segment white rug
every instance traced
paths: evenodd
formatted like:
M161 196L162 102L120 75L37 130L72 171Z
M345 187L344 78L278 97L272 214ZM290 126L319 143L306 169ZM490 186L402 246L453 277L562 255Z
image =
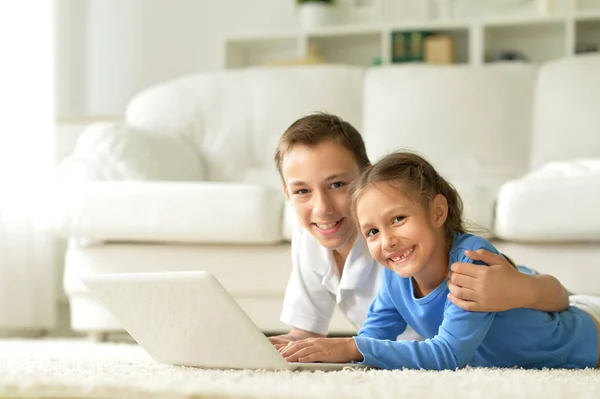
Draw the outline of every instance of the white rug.
M557 370L536 371L489 369L470 369L453 372L391 371L370 370L366 371L307 372L221 371L177 367L157 364L138 346L130 344L97 344L82 340L0 340L0 397L26 396L31 397L146 397L185 398L432 398L487 398L573 398L600 399L600 370L569 371Z

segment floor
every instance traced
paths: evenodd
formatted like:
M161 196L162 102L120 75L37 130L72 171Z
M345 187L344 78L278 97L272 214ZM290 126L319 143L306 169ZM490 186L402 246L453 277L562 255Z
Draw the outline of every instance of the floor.
M528 371L516 369L470 369L438 372L418 371L347 370L332 372L276 372L241 370L207 370L156 364L138 345L127 343L95 343L85 339L47 339L0 339L0 397L13 396L61 397L99 397L227 398L457 398L465 399L474 398L494 399L499 398L571 398L600 399L600 371L592 369L575 371L560 370Z

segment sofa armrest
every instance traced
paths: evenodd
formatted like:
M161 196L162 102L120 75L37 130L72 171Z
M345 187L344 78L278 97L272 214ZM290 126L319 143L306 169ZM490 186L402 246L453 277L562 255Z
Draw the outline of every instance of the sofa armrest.
M508 241L560 243L575 242L600 242L600 214L597 210L597 205L600 200L600 159L574 159L567 161L557 161L548 163L521 178L507 182L500 189L497 202L495 230L497 237Z
M220 244L224 243L261 244L270 244L282 241L281 222L284 199L279 190L258 185L235 183L189 182L93 182L79 185L67 184L56 185L50 197L48 214L50 227L54 232L64 237L95 241L172 242Z
M110 123L98 123L89 126L79 137L73 154L58 165L55 176L59 183L78 183L87 181L136 180L183 181L194 181L203 180L206 175L199 149L185 138L177 135L169 135L132 128L124 124Z

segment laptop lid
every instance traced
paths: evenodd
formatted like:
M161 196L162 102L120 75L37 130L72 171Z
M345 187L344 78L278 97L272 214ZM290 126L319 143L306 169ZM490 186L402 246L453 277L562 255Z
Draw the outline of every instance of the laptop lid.
M105 307L110 311L132 337L158 362L177 365L211 368L294 369L287 363L259 329L212 274L202 271L185 272L95 274L82 277L82 281Z

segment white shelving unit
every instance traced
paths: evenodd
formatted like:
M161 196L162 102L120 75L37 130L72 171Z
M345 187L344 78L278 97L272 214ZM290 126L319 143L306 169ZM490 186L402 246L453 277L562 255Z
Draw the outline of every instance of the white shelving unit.
M423 31L448 35L453 39L456 63L479 65L485 63L487 53L497 51L514 51L522 53L530 62L542 62L575 55L577 44L595 45L600 52L600 0L591 0L598 3L598 9L587 8L565 11L562 15L536 16L509 16L490 18L474 18L466 20L436 20L421 22L386 22L366 24L333 26L303 31L230 37L225 40L224 47L225 58L223 64L225 68L234 68L264 65L281 61L307 58L310 48L316 48L321 56L329 63L341 63L359 66L370 66L377 57L385 64L391 64L391 34L398 31Z

